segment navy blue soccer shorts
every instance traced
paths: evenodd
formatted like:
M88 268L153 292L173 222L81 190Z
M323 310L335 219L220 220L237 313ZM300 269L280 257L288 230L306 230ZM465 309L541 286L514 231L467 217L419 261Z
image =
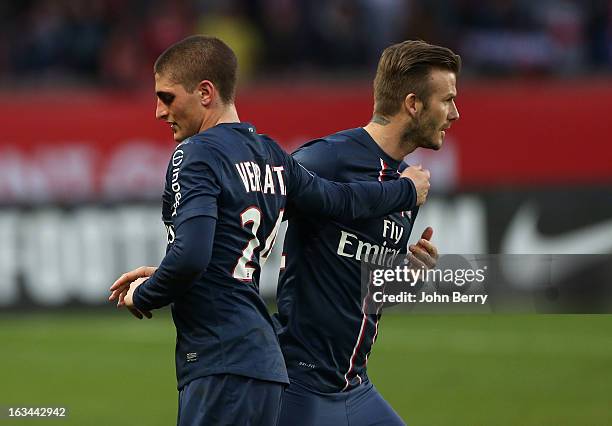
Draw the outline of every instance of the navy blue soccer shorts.
M177 426L241 425L262 426L277 426L283 393L285 385L280 383L259 380L243 376L227 374L220 374L202 377L194 380L185 385L179 392L179 404Z
M333 393L320 393L312 391L292 381L290 386L284 391L279 426L396 426L405 425L405 423L385 400L371 383L365 383L347 392Z

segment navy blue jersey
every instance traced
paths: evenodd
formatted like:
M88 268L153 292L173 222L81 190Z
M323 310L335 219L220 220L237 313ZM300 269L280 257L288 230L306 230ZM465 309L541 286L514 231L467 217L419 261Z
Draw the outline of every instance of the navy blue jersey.
M303 210L341 217L370 217L414 205L416 199L413 183L404 178L396 185L386 184L351 186L327 182L312 175L269 138L257 134L254 127L247 123L229 123L218 125L187 139L177 146L169 163L163 200L162 216L168 232L167 252L155 274L139 287L134 296L134 304L138 309L149 310L173 303L172 312L177 331L176 364L179 389L195 378L213 374L235 374L257 379L287 383L287 373L270 316L258 292L260 268L270 253L289 197ZM211 250L197 243L210 240ZM198 253L207 260L198 266ZM209 230L203 236L197 229Z
M383 265L388 265L399 256L405 256L410 232L417 212L415 208L408 211L366 220L324 220L297 212L291 216L286 234L283 253L286 268L281 273L277 295L280 344L284 354L290 379L316 391L328 393L347 391L367 380L366 367L368 356L377 337L380 314L363 314L360 281L360 261ZM399 177L398 169L406 166L388 156L362 127L344 131L308 143L292 154L300 163L320 176L340 182L393 180Z

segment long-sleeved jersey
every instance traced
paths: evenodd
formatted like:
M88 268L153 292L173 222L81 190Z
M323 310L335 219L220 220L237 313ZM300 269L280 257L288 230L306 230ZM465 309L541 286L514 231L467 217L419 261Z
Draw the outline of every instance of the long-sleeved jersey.
M366 367L369 355L378 333L380 314L364 314L360 277L361 271L360 262L382 265L388 265L407 252L408 239L418 208L410 208L405 211L368 219L353 220L349 218L325 219L301 212L298 207L289 221L283 252L285 268L281 273L277 295L280 344L286 361L290 379L319 392L332 393L350 390L367 380ZM307 143L292 155L308 169L327 179L343 182L396 180L399 176L398 169L407 165L389 157L362 127L341 132Z
M415 187L409 179L389 183L339 184L326 181L311 174L269 138L258 134L253 126L247 123L229 123L218 125L187 139L177 146L169 163L163 200L162 217L167 229L168 243L166 255L154 275L137 288L134 297L134 305L141 310L151 310L172 303L172 312L177 331L176 364L179 388L195 378L213 374L233 374L283 383L288 382L285 365L271 318L258 291L260 269L270 252L289 199L304 212L351 218L373 217L413 207L416 201Z

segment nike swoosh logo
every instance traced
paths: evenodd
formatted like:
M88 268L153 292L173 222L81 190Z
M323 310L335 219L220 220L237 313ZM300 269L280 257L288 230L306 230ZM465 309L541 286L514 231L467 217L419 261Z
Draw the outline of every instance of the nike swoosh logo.
M509 226L501 243L500 253L507 254L532 254L537 255L566 254L606 254L612 252L612 219L562 234L550 236L545 236L537 229L538 215L536 207L532 204L527 204L519 210ZM534 256L531 263L526 256L521 258L521 264L508 260L502 268L507 278L520 287L534 287L551 279L556 282L597 260L597 256L582 256L564 257L568 262L553 262L546 262L544 257Z

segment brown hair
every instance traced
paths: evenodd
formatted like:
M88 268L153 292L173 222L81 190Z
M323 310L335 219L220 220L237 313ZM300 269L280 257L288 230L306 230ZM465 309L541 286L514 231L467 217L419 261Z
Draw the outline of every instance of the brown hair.
M196 35L184 39L172 45L159 56L154 65L154 73L167 75L175 83L180 84L190 93L194 91L198 84L203 80L211 81L219 93L222 100L226 103L230 103L234 101L237 76L237 59L231 48L218 38L200 35Z
M408 94L413 93L425 103L431 95L427 77L432 69L441 69L450 71L459 74L461 67L461 58L449 49L444 47L429 44L420 40L408 40L388 47L383 52L379 62L374 83L374 96L375 102L374 115L393 116L399 111L403 101Z

